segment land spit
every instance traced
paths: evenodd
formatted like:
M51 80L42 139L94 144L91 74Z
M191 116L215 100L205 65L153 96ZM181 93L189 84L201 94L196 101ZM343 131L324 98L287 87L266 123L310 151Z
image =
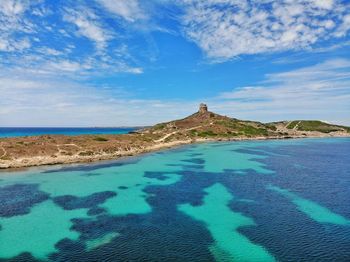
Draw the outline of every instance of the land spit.
M78 136L56 135L48 135L24 137L6 138L0 138L0 168L20 168L34 166L88 162L115 159L182 145L200 142L281 139L319 137L350 137L350 127L334 125L318 121L309 121L301 120L264 123L253 121L246 121L224 116L208 111L206 105L201 104L198 112L183 119L162 123L127 134L119 135L82 135Z

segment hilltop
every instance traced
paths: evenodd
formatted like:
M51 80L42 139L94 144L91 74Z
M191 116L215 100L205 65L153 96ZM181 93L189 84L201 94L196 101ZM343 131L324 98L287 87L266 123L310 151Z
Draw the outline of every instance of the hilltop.
M155 136L160 136L159 141L172 141L178 139L192 139L194 140L202 138L218 138L222 139L229 138L235 139L264 137L285 138L293 137L326 136L347 136L350 132L350 128L348 127L330 124L321 121L309 120L284 121L278 122L264 123L253 121L249 121L241 120L224 116L208 111L206 105L202 104L199 111L183 119L158 124L152 127L140 131L140 133Z
M183 119L162 123L127 134L121 135L82 135L78 136L50 135L10 138L0 138L0 168L22 167L94 161L110 159L147 152L183 144L207 141L262 139L277 139L311 137L329 137L350 136L350 127L329 124L321 121L311 120L301 120L264 123L253 121L245 121L220 115L209 111L206 105L201 103L199 111Z

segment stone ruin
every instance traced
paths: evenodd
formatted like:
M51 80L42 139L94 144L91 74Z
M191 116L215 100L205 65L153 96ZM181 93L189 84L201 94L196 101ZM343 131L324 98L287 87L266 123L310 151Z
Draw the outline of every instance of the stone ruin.
M202 103L201 103L199 107L199 113L204 113L208 112L208 108L206 104Z

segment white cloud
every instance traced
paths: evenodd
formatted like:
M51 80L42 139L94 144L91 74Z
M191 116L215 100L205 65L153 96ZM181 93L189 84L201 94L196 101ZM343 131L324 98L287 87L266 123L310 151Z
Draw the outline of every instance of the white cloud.
M334 4L334 0L313 0L313 2L317 7L325 9L330 9L332 8Z
M237 118L263 121L267 122L288 119L321 119L329 122L350 125L350 88L350 59L332 59L316 65L286 72L270 74L266 75L265 80L253 86L237 88L230 92L223 93L214 98L207 98L200 101L195 99L185 101L173 100L136 99L122 88L105 86L92 86L55 74L48 75L28 74L13 72L11 75L1 70L0 79L0 91L2 99L0 101L0 122L2 126L111 126L134 125L148 125L183 117L197 110L198 102L207 102L210 110ZM67 62L65 66L67 70L74 70L81 67Z
M20 32L32 32L34 27L24 16L25 12L30 8L30 2L25 0L7 0L5 1L0 1L0 51L7 52L21 51L27 49L31 47L31 43L29 38L21 36L22 37L15 37L14 34Z
M28 38L23 38L25 39L16 39L18 40L12 39L0 39L0 51L8 51L6 52L13 51L21 51L25 49L27 49L31 47L31 44Z
M338 1L326 0L299 0L291 1L287 0L279 1L215 0L201 1L195 0L179 1L185 13L182 19L183 29L186 36L197 44L206 54L209 58L220 61L231 59L240 55L310 48L319 41L328 39L332 37L341 37L346 35L350 28L350 5Z
M350 29L350 14L349 14L345 16L344 15L343 20L341 24L335 33L335 34L337 37L341 37L345 36Z
M135 22L133 21L145 19L148 17L144 11L141 7L140 2L137 0L120 1L110 0L96 0L110 12L117 15L130 22Z
M197 107L197 102L169 101L136 99L132 97L119 87L99 87L83 84L64 78L45 78L33 76L20 76L13 79L0 74L0 91L1 95L0 104L0 126L124 126L147 125L154 124L160 121L172 120L174 118L182 118Z
M16 64L9 67L5 65L0 65L0 70L3 75L10 75L14 78L28 77L35 75L44 79L56 76L63 76L67 79L76 80L87 79L91 79L96 76L104 76L117 73L142 74L143 70L141 67L131 66L125 62L112 59L109 55L104 55L104 58L97 54L92 54L90 57L82 59L66 58L58 50L52 49L48 49L44 47L37 50L39 53L46 52L46 55L23 55L20 61L17 61ZM10 59L9 64L13 63Z
M218 109L224 112L237 117L267 121L273 121L287 119L322 119L334 122L350 125L350 119L349 115L350 109L350 60L344 59L332 59L316 65L286 72L270 74L266 75L266 79L256 86L252 86L237 88L230 92L222 93L218 98L219 102L214 102Z
M2 0L4 1L0 1L0 10L4 15L9 16L15 16L24 12L27 6L28 2L29 1L13 0Z
M72 61L64 60L63 60L56 62L52 62L48 64L49 67L55 71L56 70L72 72L76 72L81 70L83 67L80 63Z
M122 52L115 52L119 46L126 46L124 38L116 33L116 29L111 26L107 20L112 18L103 8L93 3L90 4L68 2L56 7L51 6L42 0L0 0L0 70L15 71L17 75L39 74L44 76L53 74L64 75L71 78L78 78L82 76L112 74L122 72L133 74L143 74L143 69L137 65L137 61L129 52L128 47ZM75 45L79 41L79 46Z
M65 21L72 23L76 26L78 30L78 34L79 34L95 42L97 49L101 49L105 48L109 39L111 39L110 32L102 26L98 20L98 17L90 10L86 8L81 8L77 11L70 9L65 13L64 18Z
M42 54L49 55L58 56L63 54L64 53L60 51L53 48L45 47L41 47L43 48L38 48L40 49L36 50Z
M44 16L54 13L48 8L43 6L39 6L37 7L32 10L32 14L40 17L46 17Z

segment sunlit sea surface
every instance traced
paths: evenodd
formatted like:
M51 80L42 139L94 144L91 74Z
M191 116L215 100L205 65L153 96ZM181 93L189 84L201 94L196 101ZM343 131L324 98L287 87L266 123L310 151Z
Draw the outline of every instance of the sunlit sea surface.
M23 171L0 173L0 261L207 261L350 261L350 138L333 139L314 139L252 142L226 142L192 145L112 162L103 162L92 164L54 167L45 167Z
M124 127L105 127L107 128L97 127L72 128L66 127L62 128L56 127L51 127L53 128L47 127L0 127L0 138L11 137L35 136L42 135L77 135L100 134L125 134L129 132L138 129L136 128L128 127L122 128Z

